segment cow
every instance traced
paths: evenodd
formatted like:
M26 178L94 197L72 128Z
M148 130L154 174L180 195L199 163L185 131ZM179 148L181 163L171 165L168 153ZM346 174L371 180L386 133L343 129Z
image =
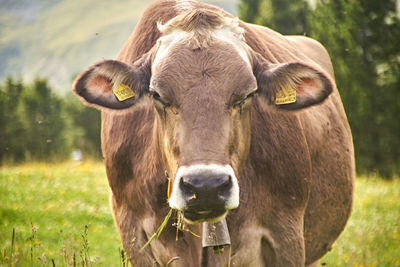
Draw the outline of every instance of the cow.
M304 36L284 36L268 28L244 22L215 6L191 0L161 0L153 3L146 10L115 60L106 60L95 63L77 77L72 89L84 103L102 111L102 152L111 193L110 200L114 220L129 260L135 266L262 266L316 266L320 258L327 252L343 230L351 212L355 171L352 135L334 79L334 74L329 55L320 43ZM212 235L223 236L224 243L206 240ZM159 228L157 238L151 239ZM165 217L172 210L171 218Z

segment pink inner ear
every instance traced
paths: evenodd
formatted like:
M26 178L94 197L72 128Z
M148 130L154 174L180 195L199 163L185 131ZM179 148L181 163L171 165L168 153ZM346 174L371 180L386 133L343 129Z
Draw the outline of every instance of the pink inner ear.
M112 86L111 82L107 77L99 75L97 75L91 79L90 80L87 84L88 91L89 90L90 90L92 94L101 95L107 95L112 93Z
M314 78L301 78L301 80L297 85L297 86L296 90L298 95L309 95L315 97L319 95L321 90L322 90L322 86L319 81Z

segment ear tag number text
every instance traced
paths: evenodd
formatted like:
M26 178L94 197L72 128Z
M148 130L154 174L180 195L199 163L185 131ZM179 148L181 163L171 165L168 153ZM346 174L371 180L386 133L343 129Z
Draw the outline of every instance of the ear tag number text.
M278 105L294 103L296 102L296 91L290 87L288 85L281 90L276 93L275 104Z
M119 101L123 101L127 99L131 98L135 96L135 94L131 88L127 85L122 83L120 84L114 88L113 87L113 92Z

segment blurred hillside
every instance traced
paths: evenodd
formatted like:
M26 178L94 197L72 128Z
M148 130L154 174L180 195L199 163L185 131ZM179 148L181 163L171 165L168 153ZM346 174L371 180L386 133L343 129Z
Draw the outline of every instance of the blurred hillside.
M95 61L115 57L135 26L142 12L153 0L121 0L115 1L99 0L0 0L0 81L10 75L16 76L21 75L25 81L31 81L37 76L49 78L49 84L60 93L64 93L70 90L71 81L74 76ZM205 1L221 7L229 12L236 14L237 0L209 0Z

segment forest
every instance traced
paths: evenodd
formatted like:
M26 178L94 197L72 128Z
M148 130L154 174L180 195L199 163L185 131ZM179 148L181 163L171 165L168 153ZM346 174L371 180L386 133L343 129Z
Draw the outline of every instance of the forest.
M30 161L38 161L55 162L69 159L73 150L80 151L86 159L92 159L101 158L100 145L100 111L84 106L71 92L63 96L56 94L45 79L38 78L31 84L24 84L21 80L9 77L0 87L0 127L0 161L4 164L12 164Z

